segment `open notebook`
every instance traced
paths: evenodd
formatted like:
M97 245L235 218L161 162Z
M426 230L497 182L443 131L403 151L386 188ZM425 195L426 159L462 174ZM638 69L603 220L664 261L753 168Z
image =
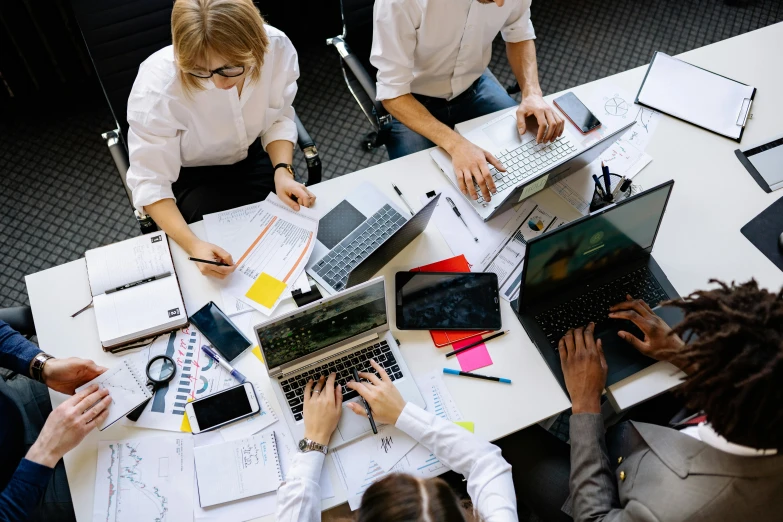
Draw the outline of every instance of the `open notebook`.
M266 432L248 438L195 448L195 464L199 499L201 508L265 493L275 491L283 480L274 432Z
M155 232L110 245L87 251L85 257L100 341L106 351L114 351L122 346L183 327L188 323L187 315L172 259L166 234L162 232ZM148 282L144 282L154 277L161 278ZM130 287L120 290L115 290L124 286Z

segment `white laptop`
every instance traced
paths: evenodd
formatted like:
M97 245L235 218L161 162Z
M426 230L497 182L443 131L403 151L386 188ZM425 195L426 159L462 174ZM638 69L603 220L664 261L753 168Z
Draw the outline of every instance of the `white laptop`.
M537 144L535 140L537 127L529 125L524 135L520 135L517 127L516 106L483 125L465 134L464 138L494 154L508 171L500 172L489 166L498 192L491 196L491 201L486 202L477 187L478 200L473 200L468 196L464 196L478 214L486 221L569 175L579 170L594 160L629 129L634 125L634 121L586 146L579 144L584 139L566 123L564 133L553 142ZM435 148L430 153L449 181L458 186L454 173L450 156L442 148Z
M371 431L368 418L356 415L344 403L361 401L356 392L344 387L352 378L352 368L356 367L358 371L373 371L369 361L372 357L384 368L407 402L426 408L425 403L390 331L384 277L379 277L306 306L253 328L269 374L272 387L284 411L284 417L297 441L304 436L303 405L303 392L308 379L317 380L320 375L337 374L336 382L343 386L343 410L340 420L329 444L330 448L338 447Z

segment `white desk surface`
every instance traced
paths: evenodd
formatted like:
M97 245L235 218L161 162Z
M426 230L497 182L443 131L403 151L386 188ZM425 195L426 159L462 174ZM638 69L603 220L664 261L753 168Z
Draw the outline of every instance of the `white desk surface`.
M655 159L636 179L646 188L674 177L675 186L653 254L681 295L706 286L709 278L744 281L753 277L763 286L774 290L783 286L783 274L739 233L742 226L778 198L782 193L764 194L734 157L735 142L665 116L646 151ZM513 379L511 387L467 379L445 381L466 419L475 422L476 434L491 441L540 421L569 407L569 402L505 301L502 324L513 333L491 342L489 348L494 364L485 371ZM41 349L56 356L82 356L110 366L116 357L101 351L92 309L71 320L70 315L91 299L83 259L27 276L26 281ZM753 106L754 117L749 123L742 141L752 143L779 132L783 115L783 100L777 94L783 85L783 69L772 66L783 43L783 22L681 55L687 61L759 88ZM426 151L318 184L310 189L318 195L317 209L324 213L361 182L371 180L391 198L396 198L389 182L394 181L417 207L419 195L446 182ZM160 432L115 425L104 433L93 431L82 444L64 457L78 521L91 521L98 440L153 436ZM610 398L616 406L624 408L661 393L676 383L671 367L660 363L610 388ZM381 271L391 281L395 272L452 256L436 227L432 225ZM222 303L216 282L202 276L177 245L173 245L174 260L189 314L210 300ZM450 364L432 344L427 332L394 331L410 369L417 375ZM611 84L636 92L644 72L642 67L575 88L577 94ZM346 498L330 459L326 459L336 496L323 502L324 510L344 502ZM576 212L558 197L546 195L542 202L563 216ZM236 321L246 332L264 317L255 312ZM263 391L277 413L281 412L264 371ZM192 225L195 234L204 237L203 222ZM50 391L55 408L65 397ZM475 125L487 120L486 116L470 123Z

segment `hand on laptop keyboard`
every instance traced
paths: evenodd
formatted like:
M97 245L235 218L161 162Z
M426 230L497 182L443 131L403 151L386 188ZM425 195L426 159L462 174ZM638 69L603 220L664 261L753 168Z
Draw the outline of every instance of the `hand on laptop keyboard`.
M586 413L601 413L600 401L602 393L606 383L608 368L602 349L600 340L596 341L593 334L595 327L595 323L590 323L585 327L569 330L559 342L558 350L560 357L566 387L572 403L572 410L573 414Z
M305 426L304 437L323 445L328 444L332 434L336 428L342 411L342 388L339 384L335 385L336 373L331 373L326 380L322 375L316 383L312 379L308 381L304 391L304 422Z
M364 380L358 383L352 380L345 386L356 391L366 400L370 407L375 421L380 423L394 425L402 412L406 403L401 394L381 365L371 358L370 362L375 372L360 372L359 376ZM354 413L367 417L362 405L352 402L347 405Z
M643 354L660 361L668 361L678 366L676 355L684 345L683 341L677 334L670 334L671 329L667 323L653 312L651 308L644 300L634 299L628 294L625 301L615 305L610 308L609 318L614 319L629 320L644 333L644 338L640 339L625 331L620 331L618 335Z
M497 190L489 170L488 163L500 171L505 172L505 168L502 163L489 152L477 146L461 136L457 136L457 140L453 146L445 147L452 159L452 164L460 191L474 200L479 199L474 183L477 184L484 200L491 201L490 193L495 194Z

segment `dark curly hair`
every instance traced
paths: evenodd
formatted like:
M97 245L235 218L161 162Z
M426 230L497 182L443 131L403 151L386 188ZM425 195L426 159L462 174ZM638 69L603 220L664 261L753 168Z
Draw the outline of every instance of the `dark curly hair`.
M756 448L783 448L783 289L776 294L760 288L755 280L737 285L733 282L729 285L714 279L709 281L720 286L711 290L698 291L683 299L666 303L681 308L685 314L684 320L673 329L687 344L678 355L689 373L680 390L689 409L704 411L714 430L731 442Z

